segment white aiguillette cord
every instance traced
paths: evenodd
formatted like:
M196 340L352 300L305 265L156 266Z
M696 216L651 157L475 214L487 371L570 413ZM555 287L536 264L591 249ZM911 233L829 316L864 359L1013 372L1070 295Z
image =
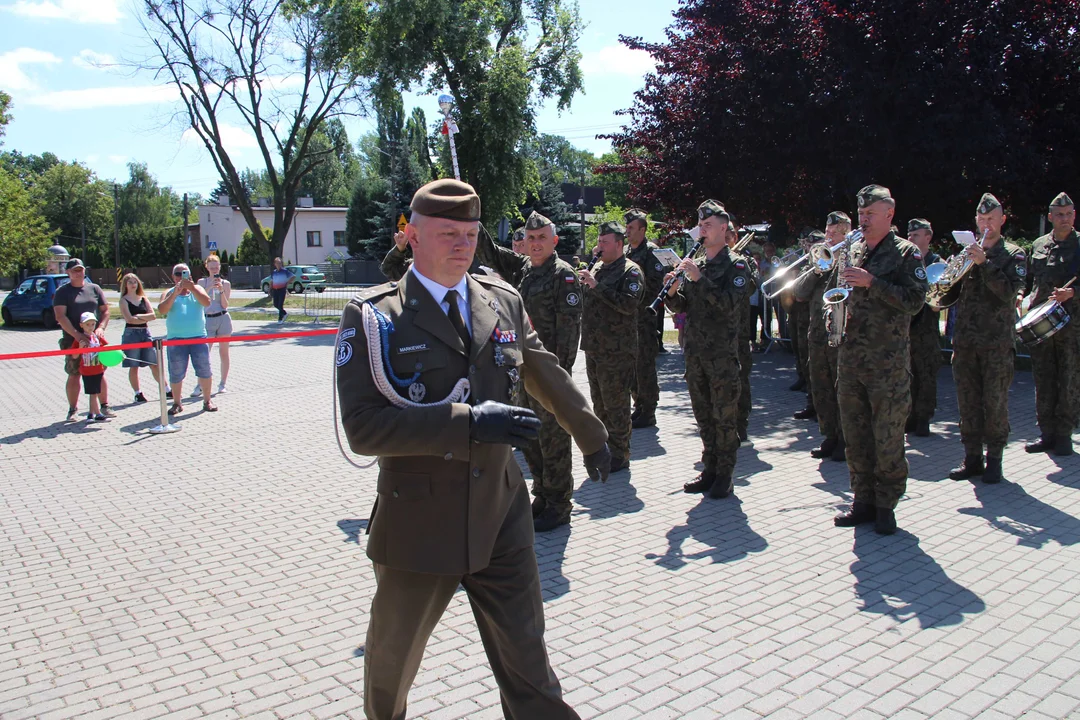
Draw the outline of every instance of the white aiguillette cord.
M442 406L466 401L470 393L470 381L466 378L460 379L445 399L431 403L418 403L403 397L397 393L387 375L384 360L383 334L380 322L380 315L371 303L363 303L362 308L363 329L367 340L368 358L373 380L382 395L394 406L400 408ZM360 469L370 468L377 462L378 456L369 463L362 465L355 462L346 451L340 437L339 400L337 389L337 358L335 352L332 389L334 394L333 403L334 428L338 446L344 458L352 465ZM342 327L340 323L335 348L340 344ZM383 317L383 322L390 322Z

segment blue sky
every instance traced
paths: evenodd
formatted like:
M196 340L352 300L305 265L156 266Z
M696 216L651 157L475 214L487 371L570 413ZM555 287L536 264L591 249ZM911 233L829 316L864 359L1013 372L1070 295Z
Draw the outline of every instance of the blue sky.
M137 4L127 0L0 0L0 88L12 95L14 121L8 125L4 148L29 153L53 152L62 159L82 161L106 179L125 179L127 161L146 162L161 184L172 186L177 192L208 192L217 182L216 170L202 146L183 136L184 126L175 116L180 107L168 87L159 87L153 77L123 69L124 62L143 57L150 51L137 19ZM592 136L618 128L616 110L628 107L651 64L645 53L633 53L618 43L619 34L639 35L651 40L661 40L678 0L581 0L580 12L587 26L580 44L586 92L576 96L570 110L560 114L552 105L539 112L538 131L567 136L578 146L600 154L610 148L608 143ZM259 167L259 156L252 137L238 127L233 133L232 152L237 165ZM418 104L432 118L439 112L435 97L407 96L406 113ZM345 123L353 140L374 128L374 119L355 118Z

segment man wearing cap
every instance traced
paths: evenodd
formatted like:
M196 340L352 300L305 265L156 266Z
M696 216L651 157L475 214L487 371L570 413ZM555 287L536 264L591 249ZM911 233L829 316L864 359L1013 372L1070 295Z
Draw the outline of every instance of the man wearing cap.
M612 453L611 472L616 472L629 467L631 432L630 390L640 342L639 310L645 287L642 269L623 254L624 227L618 222L605 222L600 225L597 251L602 264L592 270L578 271L585 289L582 319L582 349L586 355L586 368L594 412L603 421L609 436L609 447Z
M1031 347L1032 369L1036 393L1036 412L1041 439L1025 446L1027 452L1053 451L1056 456L1072 455L1072 431L1077 425L1080 362L1080 305L1074 287L1064 287L1080 273L1080 251L1077 232L1074 228L1075 212L1073 201L1062 191L1050 204L1048 218L1052 226L1052 232L1034 241L1027 269L1025 294L1032 295L1032 308L1051 299L1061 303L1072 319L1066 326L1039 344Z
M740 368L740 392L738 406L737 431L740 442L748 440L748 420L752 407L752 399L750 383L750 377L752 366L752 354L753 332L756 328L756 319L754 315L754 309L750 304L750 297L756 292L760 282L760 275L757 264L750 255L737 253L734 249L739 242L734 216L729 212L727 243L733 260L741 259L746 265L749 277L748 292L740 312L739 327L738 357Z
M88 339L80 327L80 319L84 312L94 312L98 319L96 333L103 339L110 315L108 303L101 288L86 279L86 268L80 258L71 258L64 266L69 282L55 291L53 299L53 313L63 333L59 341L59 348L66 351ZM69 407L66 420L70 422L76 419L78 399L80 392L80 355L64 355L67 379L65 389ZM107 382L102 378L100 414L110 418L117 416L107 404L108 393Z
M414 196L406 232L415 260L402 281L364 290L346 306L337 342L338 392L343 426L354 453L379 456L378 495L367 546L378 583L370 613L365 649L364 698L366 716L378 720L405 718L408 691L417 673L428 638L460 585L468 596L508 717L532 720L578 717L561 698L560 686L549 664L544 641L543 603L535 554L527 488L510 449L536 433L540 422L530 410L505 404L519 383L574 434L592 478L606 479L610 461L605 430L574 383L535 335L520 296L501 279L467 274L478 241L480 201L471 186L449 178L424 185ZM387 347L374 359L375 382L368 356L368 336L373 331Z
M728 216L721 203L708 199L698 207L699 229L705 250L705 257L700 259L684 258L676 270L685 273L683 279L675 281L669 291L666 302L673 312L685 312L687 316L685 335L685 376L693 412L703 444L703 472L683 487L686 493L708 493L711 498L727 498L733 491L733 475L739 443L737 426L740 385L738 354L740 313L751 283L749 270L743 258L731 256L727 243Z
M888 188L869 184L856 195L863 238L851 246L848 267L840 278L850 289L846 305L846 332L838 353L838 401L854 500L849 511L834 518L835 525L845 528L872 522L878 534L894 534L897 528L894 510L905 491L908 468L904 455L904 427L911 402L908 370L910 319L922 308L928 288L920 251L911 243L898 237L890 229L896 206Z
M925 304L911 321L910 334L911 374L911 407L904 431L920 437L930 436L929 423L936 410L937 396L937 375L942 362L940 336L940 313ZM908 240L916 245L923 257L924 267L928 267L941 259L929 249L934 234L930 222L922 218L910 219L907 228Z
M526 255L525 231L524 227L514 230L512 234L511 249L516 253L520 255Z
M1016 298L1022 289L1026 272L1024 252L1002 239L1001 230L1006 220L1001 204L995 196L986 192L976 208L976 224L983 244L973 243L963 250L975 264L961 282L954 326L952 366L960 417L960 432L965 454L962 464L950 471L949 478L960 480L982 475L983 482L993 484L1002 481L1002 454L1009 435L1008 392L1014 375L1015 347ZM984 466L983 453L984 445L986 453Z
M638 331L636 370L633 374L631 388L634 405L632 421L634 429L656 426L655 413L659 398L656 362L660 344L656 342L657 326L657 317L647 309L661 290L665 273L664 267L652 252L658 249L655 244L646 240L648 221L647 214L639 209L633 208L624 213L627 244L626 254L630 261L639 267L644 276L644 285L637 311Z
M556 356L564 370L571 374L580 343L580 324L582 305L582 287L575 269L554 253L559 240L552 221L534 211L525 222L527 258L497 245L485 233L481 233L476 252L482 263L491 267L508 280L520 278L517 287L523 298L528 315L544 347ZM574 485L569 437L552 414L533 398L528 398L529 406L540 418L543 423L538 440L522 448L533 478L533 509L535 531L545 532L570 522Z

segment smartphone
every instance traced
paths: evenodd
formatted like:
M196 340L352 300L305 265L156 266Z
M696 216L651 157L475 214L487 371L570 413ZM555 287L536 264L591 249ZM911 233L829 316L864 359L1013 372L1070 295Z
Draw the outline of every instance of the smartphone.
M221 276L220 273L215 273L213 277L216 279L220 279Z
M190 271L188 270L183 270L182 273L182 278L186 280L191 278L190 277Z

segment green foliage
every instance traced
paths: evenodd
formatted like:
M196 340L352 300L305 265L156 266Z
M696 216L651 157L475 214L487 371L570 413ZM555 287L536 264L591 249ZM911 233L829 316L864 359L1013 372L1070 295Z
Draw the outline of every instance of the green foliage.
M346 241L349 254L356 257L367 257L371 259L382 259L375 245L380 244L375 240L377 226L384 224L385 218L380 216L380 204L385 203L389 196L389 182L376 176L364 176L359 179L355 186L346 217ZM378 222L372 222L376 217Z
M621 165L622 161L618 153L612 151L592 160L590 169L592 174L588 182L591 185L602 187L605 193L605 201L613 204L628 207L632 206L629 200L630 185L629 178L627 172L620 172L613 169Z
M308 146L310 157L321 159L302 180L299 196L312 196L315 206L346 206L349 201L351 188L359 174L360 169L358 160L349 141L347 133L341 121L337 117L327 121L320 130L316 132Z
M183 257L183 233L181 227L163 228L141 224L122 226L119 231L120 251L120 263L124 268L157 266L170 267Z
M244 231L241 243L238 249L235 261L240 264L247 265L265 265L270 263L269 249L271 245L273 234L271 230L260 226L264 237L261 242L256 239L250 229Z
M131 225L138 226L163 227L182 224L181 212L174 212L174 207L180 208L183 202L169 187L161 188L145 163L132 162L128 164L129 178L125 184L120 187L118 214L120 227Z
M11 275L24 268L33 270L44 266L48 258L48 248L52 243L54 232L50 230L38 204L15 175L0 168L0 274Z
M41 205L43 213L51 228L63 235L66 243L70 244L73 238L81 238L84 227L89 242L111 243L113 231L113 200L111 184L97 179L93 171L79 163L58 162L48 167L40 176L31 178L32 192Z
M42 174L52 166L61 162L52 152L45 152L40 155L25 155L18 151L0 152L0 167L20 179L26 187L32 185L36 177Z
M12 119L10 112L11 102L11 96L0 90L0 145L4 144L2 141L6 131L6 127Z

